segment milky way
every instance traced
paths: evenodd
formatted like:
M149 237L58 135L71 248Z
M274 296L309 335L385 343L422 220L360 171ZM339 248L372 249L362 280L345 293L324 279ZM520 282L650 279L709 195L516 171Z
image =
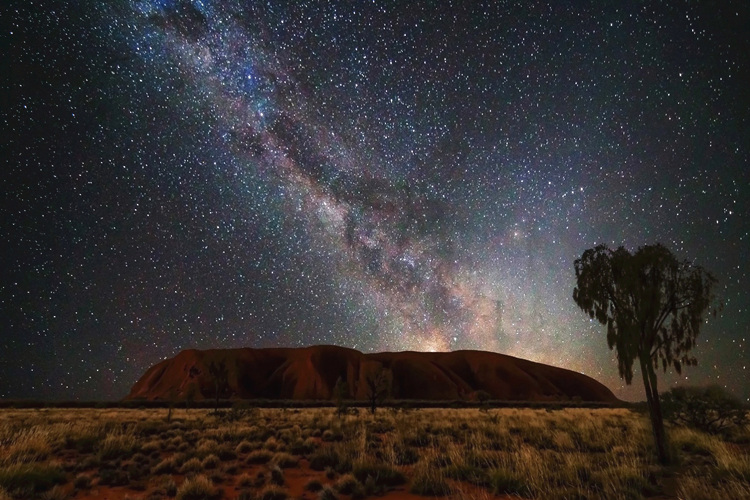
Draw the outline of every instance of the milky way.
M5 14L12 65L4 122L10 142L2 226L10 262L3 271L0 397L119 398L148 366L185 348L344 345L365 351L486 349L573 369L600 379L624 398L640 398L641 388L623 385L601 327L589 321L572 302L573 261L596 243L635 248L658 241L717 274L725 311L706 325L696 352L700 365L679 377L668 375L662 384L717 382L748 399L748 324L750 129L748 6L731 2L713 7L677 4L607 7L461 2L308 2L232 2L157 0L69 6L25 4Z

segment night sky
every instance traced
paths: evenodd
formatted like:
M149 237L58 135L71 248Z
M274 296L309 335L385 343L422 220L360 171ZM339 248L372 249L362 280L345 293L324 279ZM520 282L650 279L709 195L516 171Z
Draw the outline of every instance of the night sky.
M147 367L186 348L340 345L365 351L486 349L564 367L593 376L627 399L643 399L639 373L629 388L621 381L602 326L591 321L573 302L574 260L597 243L630 248L661 242L678 256L704 266L716 275L724 312L704 326L695 353L700 365L660 379L660 385L718 383L750 401L750 3L743 0L719 2L314 2L160 0L3 3L1 10L2 178L0 316L0 398L91 400L122 398Z

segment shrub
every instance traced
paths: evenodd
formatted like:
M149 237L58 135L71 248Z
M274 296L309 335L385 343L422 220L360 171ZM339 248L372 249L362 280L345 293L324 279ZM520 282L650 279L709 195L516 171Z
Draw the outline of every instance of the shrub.
M42 500L67 500L69 496L65 489L58 485L56 485L51 489L41 495Z
M266 479L266 474L262 471L258 471L255 477L254 481L254 485L257 489L258 488L262 486L266 483L267 477Z
M305 485L304 489L307 491L314 492L319 491L324 488L322 484L319 480L315 479L310 479Z
M254 482L252 477L246 473L244 473L238 477L236 483L239 487L243 488L247 488L252 487Z
M202 464L203 469L209 470L214 469L219 465L220 461L219 457L213 454L211 454L203 459Z
M328 486L324 486L320 491L318 496L318 500L337 500L338 498L337 494Z
M489 478L487 472L483 469L474 466L463 464L455 464L449 466L444 469L447 477L457 480L471 483L480 486L489 486Z
M419 459L420 455L416 449L406 446L396 445L394 447L395 457L395 461L396 465L411 465L416 463Z
M277 465L281 468L287 468L296 467L299 461L299 458L288 453L284 452L279 452L274 455L271 460L271 463Z
M705 387L675 387L661 395L664 417L673 423L695 428L710 433L718 434L733 428L744 426L747 422L747 412L740 402L719 386L714 385Z
M254 446L250 441L244 440L237 445L235 449L236 453L241 454L248 453L252 451L258 447Z
M180 467L179 471L181 474L185 474L198 472L203 470L203 464L199 459L194 457L187 461Z
M261 491L259 496L260 500L285 500L289 497L287 491L283 489L273 485L269 485Z
M352 473L360 482L365 482L371 476L378 485L387 486L397 486L406 483L406 478L400 471L391 466L380 463L375 463L363 462L354 465Z
M93 452L96 446L99 441L100 437L98 433L88 433L86 434L81 434L76 436L71 439L69 444L76 449L79 453L89 453Z
M451 494L451 489L447 482L433 469L423 469L417 471L412 481L409 491L414 494L425 496L445 496Z
M85 474L80 474L76 476L73 482L74 487L78 489L88 489L91 484L91 477Z
M499 469L492 471L489 477L489 485L495 495L507 494L512 494L522 496L529 494L529 488L523 480L507 471Z
M283 486L285 482L284 475L282 470L279 466L275 465L270 468L271 480L272 483L279 486Z
M237 458L237 453L233 450L231 446L225 445L219 448L217 452L218 458L222 461L228 461L233 460Z
M186 479L177 490L176 495L176 500L208 500L220 498L221 494L207 477L203 475L199 475L195 477Z
M119 469L104 468L99 470L99 484L113 486L123 486L129 484L130 478L128 474L125 470Z
M169 478L163 483L163 487L165 492L168 497L175 497L177 493L177 486L173 479Z
M99 455L102 460L107 460L129 456L137 446L137 440L133 434L125 433L109 433L99 444Z
M176 461L174 457L170 457L162 460L155 466L153 467L152 472L154 474L166 474L173 473L177 471L177 466Z
M321 471L328 467L337 468L343 459L338 450L331 446L324 446L314 451L308 458L310 468L314 470Z
M303 440L302 438L298 438L291 444L290 451L294 454L299 455L303 455L311 453L316 447L316 444L314 440L310 438Z
M354 498L364 498L364 487L352 474L346 474L348 475L341 476L334 487L339 493L346 495L350 495Z
M258 449L260 450L255 450L248 454L246 461L249 464L266 464L273 457L273 453L265 449Z

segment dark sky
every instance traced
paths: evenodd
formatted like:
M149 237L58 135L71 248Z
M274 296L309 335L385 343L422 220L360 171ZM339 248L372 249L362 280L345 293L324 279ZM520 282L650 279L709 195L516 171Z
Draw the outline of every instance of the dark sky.
M2 2L2 27L2 167L0 319L0 398L107 400L122 397L147 367L186 348L297 346L335 343L364 351L486 349L568 368L596 377L625 399L642 398L639 375L630 388L620 381L604 328L590 321L573 303L574 260L597 243L635 248L658 242L715 273L725 308L704 327L695 351L700 366L661 378L661 389L676 383L717 383L750 400L750 223L750 2L698 2L238 2L164 0L91 2Z

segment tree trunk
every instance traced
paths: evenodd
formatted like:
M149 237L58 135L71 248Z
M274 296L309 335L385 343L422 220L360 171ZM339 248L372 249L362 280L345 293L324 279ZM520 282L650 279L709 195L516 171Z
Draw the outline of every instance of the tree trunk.
M653 436L658 459L661 464L666 466L670 461L666 441L666 436L657 385L657 378L649 358L644 363L644 357L640 357L642 376L648 404Z

